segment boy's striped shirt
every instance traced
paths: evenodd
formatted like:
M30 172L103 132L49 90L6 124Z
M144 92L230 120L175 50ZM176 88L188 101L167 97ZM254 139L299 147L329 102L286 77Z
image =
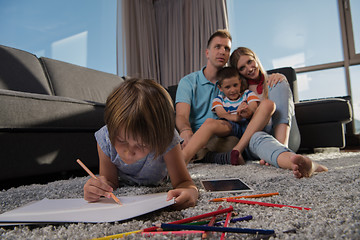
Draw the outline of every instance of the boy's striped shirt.
M260 101L260 100L257 95L253 92L249 90L245 90L245 91L240 97L240 98L234 101L231 100L225 96L221 95L218 95L213 101L211 110L214 111L216 107L222 107L227 111L225 112L229 112L232 114L236 114L236 111L239 105L243 102L247 102L247 104L248 104L254 101Z

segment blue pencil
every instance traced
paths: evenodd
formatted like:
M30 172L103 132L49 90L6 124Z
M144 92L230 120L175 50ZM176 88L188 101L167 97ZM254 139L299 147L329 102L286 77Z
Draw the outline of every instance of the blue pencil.
M261 234L273 234L276 232L273 230L256 229L240 228L219 227L205 226L188 225L176 224L164 224L165 223L161 224L161 229L172 230L199 230L217 232L225 232L240 233Z
M248 221L252 219L252 216L250 215L247 216L238 218L234 218L229 221L232 223L234 223L240 221ZM221 221L217 222L213 225L216 226L220 226L224 224L226 222L224 221Z

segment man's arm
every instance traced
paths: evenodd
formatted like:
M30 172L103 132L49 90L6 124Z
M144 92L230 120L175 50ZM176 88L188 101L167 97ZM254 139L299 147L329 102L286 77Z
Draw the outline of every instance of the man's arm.
M190 113L190 105L187 103L182 102L178 102L176 105L176 126L179 132L180 136L180 137L184 139L182 146L183 149L189 141L193 134L193 132L189 121Z

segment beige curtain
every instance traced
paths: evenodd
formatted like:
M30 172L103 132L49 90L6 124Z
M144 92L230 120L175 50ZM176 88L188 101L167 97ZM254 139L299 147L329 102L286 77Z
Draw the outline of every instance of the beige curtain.
M132 76L147 77L154 78L165 87L177 84L182 77L191 72L201 69L206 63L205 52L207 41L211 34L218 29L228 28L226 9L226 0L158 0L154 1L146 0L123 0L123 18L126 50L127 66L127 75Z
M158 50L157 29L155 18L155 14L152 0L122 0L122 5L123 41L125 42L126 62L126 67L127 75L133 77L152 78L158 80L160 79L159 60Z

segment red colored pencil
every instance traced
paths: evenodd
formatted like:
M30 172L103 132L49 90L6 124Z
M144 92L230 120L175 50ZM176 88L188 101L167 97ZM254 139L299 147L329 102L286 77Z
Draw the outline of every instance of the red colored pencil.
M209 223L208 222L208 226L213 226L216 220L216 216L213 216ZM206 233L208 232L204 232L202 235L202 239L206 239L208 234ZM222 206L219 206L217 210L221 210L222 208ZM230 211L229 213L231 213Z
M232 202L248 204L258 205L272 207L280 207L278 208L286 207L295 208L301 210L311 210L311 208L300 207L287 205L277 204L261 202L253 201L244 200L234 199L227 199L228 202Z
M199 215L192 217L179 220L172 222L168 223L171 224L180 224L192 222L197 220L209 217L216 215L225 213L233 211L233 207L231 206L228 208L227 208L219 210L212 212L207 213L200 215ZM152 227L150 227L143 230L143 232L150 232L154 231L160 227L154 226Z
M227 215L224 225L224 227L228 227L228 225L230 221L231 215L232 215L230 211ZM226 232L223 232L221 235L221 236L220 240L224 240L226 235Z

